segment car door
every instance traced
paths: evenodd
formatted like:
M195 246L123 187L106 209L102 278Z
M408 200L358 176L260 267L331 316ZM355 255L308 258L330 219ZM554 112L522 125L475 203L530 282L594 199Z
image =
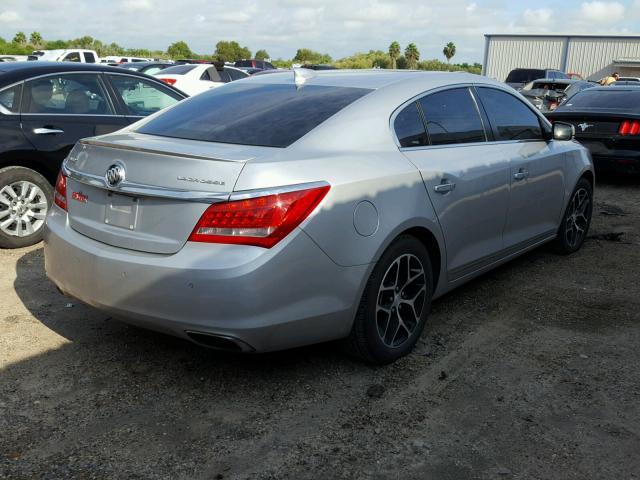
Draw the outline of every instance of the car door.
M29 80L24 83L22 98L21 117L23 133L41 156L54 163L60 164L75 143L82 138L109 133L118 130L127 124L123 115L117 115L98 72L87 72L85 73L75 73L53 74Z
M485 86L475 88L492 127L495 142L508 158L510 167L509 206L504 234L504 243L505 249L517 250L533 243L539 242L555 234L561 213L564 193L564 184L566 164L564 152L555 142L546 140L541 119L528 105L506 90Z
M454 281L474 272L493 262L502 250L502 234L507 211L509 172L508 158L497 148L488 142L481 113L469 86L443 89L429 94L406 106L395 118L394 125L402 152L419 170L437 216L446 242L447 269L449 281Z
M22 83L11 86L0 91L0 138L2 138L2 142L0 146L0 157L6 158L6 155L20 154L20 152L31 150L28 146L29 145L25 138L20 125L20 103L21 99Z
M128 124L134 122L144 117L176 103L185 97L173 90L167 87L161 82L125 74L113 74L109 73L106 77L116 100L125 113Z

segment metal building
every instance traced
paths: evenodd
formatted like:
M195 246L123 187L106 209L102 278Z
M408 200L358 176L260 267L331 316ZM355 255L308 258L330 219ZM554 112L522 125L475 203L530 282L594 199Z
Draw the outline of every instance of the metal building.
M483 75L503 81L513 68L553 68L569 73L577 73L590 80L597 80L616 71L622 75L640 77L640 36L563 35L529 35L507 34L486 34L483 67Z

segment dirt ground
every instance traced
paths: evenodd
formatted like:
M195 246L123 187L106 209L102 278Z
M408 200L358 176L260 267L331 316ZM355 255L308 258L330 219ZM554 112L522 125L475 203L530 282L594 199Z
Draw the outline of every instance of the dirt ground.
M631 479L640 477L640 180L609 179L598 182L591 236L581 251L570 257L555 256L542 247L435 301L429 323L414 353L393 365L373 368L345 356L334 343L273 354L247 356L215 353L176 339L130 327L58 294L44 276L42 247L0 252L0 478L21 479L93 478L252 479L290 478L453 479Z

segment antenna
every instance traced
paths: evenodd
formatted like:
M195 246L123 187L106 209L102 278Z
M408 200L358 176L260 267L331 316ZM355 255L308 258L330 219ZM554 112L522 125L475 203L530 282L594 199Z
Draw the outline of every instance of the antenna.
M316 75L315 71L313 70L302 68L293 68L294 78L294 82L297 89L299 89L303 87L309 79L314 78Z

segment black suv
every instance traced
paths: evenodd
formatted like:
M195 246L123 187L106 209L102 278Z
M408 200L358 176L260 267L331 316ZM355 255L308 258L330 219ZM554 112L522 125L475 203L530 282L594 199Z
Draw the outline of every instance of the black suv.
M0 248L15 248L31 245L40 241L46 215L53 202L53 185L62 162L70 150L79 139L116 131L146 116L186 98L185 94L152 77L132 71L104 65L60 62L38 62L0 63Z
M547 69L525 68L517 68L510 71L505 81L507 84L517 90L532 81L540 79L567 79L571 78L567 74L556 69Z

